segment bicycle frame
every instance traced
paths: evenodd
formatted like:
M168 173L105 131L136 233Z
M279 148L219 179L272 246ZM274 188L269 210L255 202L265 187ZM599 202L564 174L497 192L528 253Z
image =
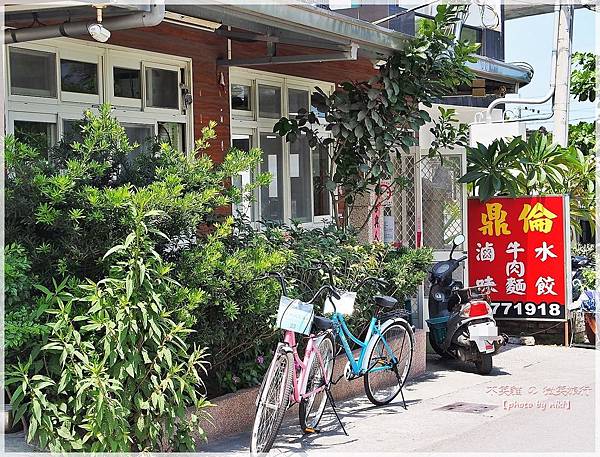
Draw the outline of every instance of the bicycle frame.
M340 340L346 356L348 359L353 375L358 376L364 375L366 371L361 370L370 340L375 335L379 335L386 349L392 356L392 362L397 363L396 356L381 333L377 324L377 319L373 316L371 319L365 340L362 341L355 337L348 328L343 314L339 313L333 313L332 319L336 325L334 330ZM360 347L360 354L358 360L355 359L349 344L348 339L349 339ZM368 372L373 372L392 369L393 365L386 364L368 368Z
M307 385L309 380L309 368L315 355L324 374L325 372L325 367L317 342L320 337L313 335L309 335L307 346L302 360L298 354L297 347L296 336L294 332L286 330L284 334L284 343L291 349L294 359L294 368L292 376L292 403L298 403L303 399L315 395L326 388L326 385L320 386L310 392L306 392ZM297 369L301 369L299 375Z

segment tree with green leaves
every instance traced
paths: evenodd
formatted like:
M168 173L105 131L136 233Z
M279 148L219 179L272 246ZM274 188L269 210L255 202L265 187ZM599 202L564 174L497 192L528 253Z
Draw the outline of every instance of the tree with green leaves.
M596 83L597 61L597 56L591 52L575 52L572 56L572 68L570 83L570 90L571 94L580 101L587 101L594 102L596 97Z
M486 201L496 196L512 196L559 194L570 194L571 227L578 234L581 230L580 220L595 221L595 195L594 191L595 171L595 156L586 156L572 146L564 148L550 142L547 135L536 132L526 141L519 136L511 140L497 139L487 146L480 143L475 147L467 147L467 172L458 182L469 184L481 201Z
M344 82L330 95L321 92L326 104L324 133L319 118L312 112L301 111L295 118L282 118L275 124L274 131L292 143L301 135L307 135L309 146L329 156L329 166L324 186L331 195L336 223L343 228L348 226L349 218L357 199L374 191L378 200L383 193L382 180L391 180L393 190L402 187L406 180L395 173L393 161L395 155L407 151L418 143L415 135L419 128L432 119L423 106L429 107L440 98L453 92L458 85L469 83L474 76L465 64L474 61L472 55L478 46L455 40L450 26L460 19L459 6L439 5L433 19L422 24L415 38L408 43L405 48L392 54L369 81ZM371 210L377 205L377 200Z

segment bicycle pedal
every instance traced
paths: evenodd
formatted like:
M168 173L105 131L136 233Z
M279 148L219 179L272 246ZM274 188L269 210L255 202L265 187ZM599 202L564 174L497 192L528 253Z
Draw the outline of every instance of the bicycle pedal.
M306 434L320 433L320 430L318 429L308 427L306 428L302 431Z

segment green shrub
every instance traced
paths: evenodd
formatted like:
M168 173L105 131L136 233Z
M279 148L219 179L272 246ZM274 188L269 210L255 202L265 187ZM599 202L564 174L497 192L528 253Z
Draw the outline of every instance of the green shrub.
M6 354L6 362L10 363L15 361L17 356L30 353L32 342L38 340L47 332L47 328L40 320L40 316L43 309L38 304L36 299L33 295L36 279L31 273L31 265L25 250L21 245L14 243L5 246L4 251L5 316L4 314L5 324L4 334L5 348L8 350Z
M222 164L216 165L203 151L215 134L212 122L202 130L202 136L192 154L183 154L165 143L142 151L135 158L131 157L132 148L124 129L112 115L110 106L102 105L97 115L88 110L81 124L81 142L61 143L50 151L38 151L7 136L5 142L7 175L6 182L6 241L21 243L29 253L33 273L38 275L42 284L50 284L53 277L73 275L79 278L99 279L107 273L108 264L102 260L103 253L129 233L131 226L127 211L127 203L132 193L139 193L148 210L159 209L167 215L158 222L159 228L169 239L155 239L157 251L168 260L175 261L182 246L194 243L198 225L216 220L216 208L238 201L241 196L240 190L227 184L230 177L254 167L260 159L260 150L245 152L233 149L227 154ZM255 185L263 184L267 178L262 174Z
M186 340L192 330L173 318L165 300L179 285L170 278L171 266L164 263L156 252L150 234L157 234L152 222L162 215L156 211L142 212L145 202L137 196L128 205L134 224L134 229L121 244L110 249L104 256L112 261L109 275L97 282L89 280L72 290L63 282L52 291L46 290L48 313L54 316L48 342L10 374L7 385L17 385L12 397L16 422L24 415L30 418L27 440L55 452L83 451L92 452L111 452L177 450L195 450L194 432L203 432L199 425L200 414L208 404L204 399L201 373L205 372L204 350L189 347ZM195 407L194 413L188 415L188 407Z
M265 235L273 245L291 251L292 256L286 267L285 274L293 280L290 292L307 300L328 278L327 271L321 270L316 272L308 270L321 260L327 262L335 271L335 283L337 287L346 290L355 290L366 277L374 277L386 279L391 285L386 291L371 282L366 283L358 292L354 315L348 321L358 332L373 314L372 296L378 293L384 293L394 296L400 301L413 296L427 275L432 259L431 249L413 249L405 248L397 249L390 245L382 243L361 244L354 234L339 229L332 225L319 229L306 230L298 226L280 226L272 225L265 230Z
M199 243L182 254L176 273L182 283L202 291L202 298L194 314L194 327L197 331L193 337L198 344L210 348L211 370L208 385L211 394L215 395L223 391L232 391L259 383L267 367L266 363L256 363L257 358L269 354L278 334L273 325L280 292L279 287L270 282L252 282L258 277L269 271L281 270L290 259L290 252L271 246L263 235L258 233L243 246L237 242L237 234L233 232L232 219L228 220Z

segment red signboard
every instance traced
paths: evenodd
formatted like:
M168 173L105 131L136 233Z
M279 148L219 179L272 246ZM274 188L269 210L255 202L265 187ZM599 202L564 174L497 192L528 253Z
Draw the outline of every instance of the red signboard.
M564 320L566 316L566 307L570 294L570 284L567 278L569 273L568 196L536 196L515 198L499 197L483 203L474 198L468 200L468 261L470 285L490 286L494 312L497 318L519 319L519 318Z

